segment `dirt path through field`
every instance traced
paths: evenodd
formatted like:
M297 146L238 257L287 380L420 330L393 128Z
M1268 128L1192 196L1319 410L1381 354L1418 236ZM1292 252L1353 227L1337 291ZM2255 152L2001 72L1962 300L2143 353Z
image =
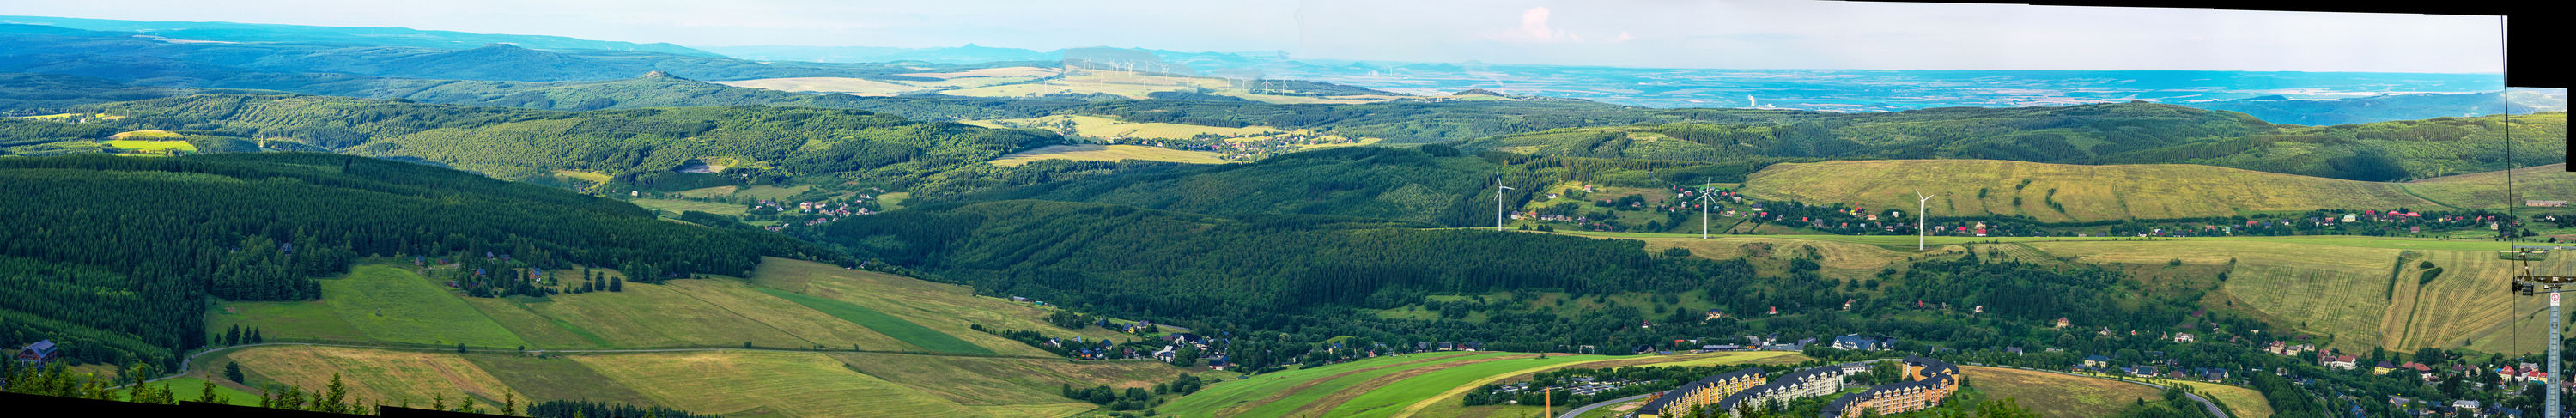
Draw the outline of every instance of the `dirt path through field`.
M1455 354L1432 357L1397 363L1348 371L1316 379L1310 379L1305 382L1287 389L1275 392L1264 398L1235 405L1220 411L1226 416L1237 416L1249 410L1272 403L1316 385L1353 374L1393 367L1433 362L1450 358L1472 355L1477 352L1460 352Z

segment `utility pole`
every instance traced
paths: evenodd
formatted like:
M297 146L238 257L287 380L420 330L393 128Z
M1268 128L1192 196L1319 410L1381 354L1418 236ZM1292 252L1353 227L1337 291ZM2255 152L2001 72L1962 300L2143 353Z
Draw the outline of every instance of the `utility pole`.
M2548 325L2546 357L2548 385L2545 401L2544 418L2559 418L2561 410L2560 404L2562 375L2561 364L2561 338L2563 315L2561 309L2561 289L2570 284L2576 284L2576 276L2548 276L2530 275L2529 259L2537 251L2519 250L2517 256L2524 265L2524 274L2513 277L2512 290L2523 296L2531 296L2540 291L2546 291L2548 295L2550 316Z

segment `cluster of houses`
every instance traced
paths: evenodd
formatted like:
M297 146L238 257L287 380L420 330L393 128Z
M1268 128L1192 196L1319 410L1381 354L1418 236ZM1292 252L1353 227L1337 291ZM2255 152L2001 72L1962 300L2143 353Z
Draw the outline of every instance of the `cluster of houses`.
M1805 347L1818 342L1818 338L1805 338L1793 341L1782 341L1776 333L1767 335L1746 335L1741 337L1747 340L1745 344L1705 344L1700 346L1699 352L1740 351L1803 351ZM1689 340L1690 343L1699 343L1699 340Z
M1554 386L1539 388L1531 388L1531 382L1521 382L1502 385L1494 389L1493 393L1506 394L1514 394L1528 392L1560 391L1579 396L1586 396L1614 390L1642 383L1622 380L1601 380L1588 376L1577 376L1569 379L1569 384L1562 386ZM1517 404L1517 399L1505 402Z
M1225 153L1219 158L1229 160L1253 160L1273 154L1297 151L1308 145L1348 144L1358 143L1355 139L1338 135L1318 134L1306 132L1277 132L1225 134L1201 133L1186 139L1148 138L1132 138L1124 134L1114 134L1107 137L1087 137L1079 134L1076 122L1068 118L1027 122L995 121L998 126L1047 129L1068 137L1081 137L1088 138L1087 142L1121 145L1135 145L1180 150Z
M2214 382L2225 381L2231 377L2231 371L2223 368L2197 367L2186 368L2177 366L2176 362L2169 360L2160 363L2138 364L2119 366L2111 357L2100 355L2094 355L2083 358L2073 370L2124 375L2145 378L2162 378L2180 380L2198 380ZM2150 355L2160 355L2162 352L2150 352Z
M1631 418L1660 418L1686 416L1696 411L1706 416L1721 417L1733 416L1737 410L1767 408L1797 399L1831 395L1840 391L1849 376L1867 372L1870 361L1821 366L1788 372L1776 378L1767 378L1764 369L1751 368L1713 375L1654 396L1626 417ZM1908 356L1898 361L1905 366L1905 381L1883 384L1836 398L1821 411L1819 418L1850 418L1868 414L1889 415L1935 407L1958 387L1960 368L1943 361L1919 356Z
M2506 408L2500 405L2488 406L2477 400L2456 400L2446 405L2434 405L2429 409L2417 409L2412 406L2417 400L2391 395L2388 400L2392 406L2405 409L2410 416L2428 416L2447 410L2451 416L2480 417L2523 417L2523 412L2518 409Z
M818 215L800 223L805 226L814 226L856 216L862 216L880 213L866 207L865 204L876 196L872 194L859 194L851 201L802 201L793 203L793 213L813 215ZM791 211L787 202L763 199L750 206L749 210L755 213L787 213ZM771 225L763 228L772 231L782 231L788 224ZM870 188L874 193L883 193L883 188Z

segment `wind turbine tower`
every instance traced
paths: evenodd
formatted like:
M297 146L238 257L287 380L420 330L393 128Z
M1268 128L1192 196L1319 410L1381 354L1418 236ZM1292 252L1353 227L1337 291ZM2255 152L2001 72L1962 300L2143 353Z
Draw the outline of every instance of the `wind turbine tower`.
M1714 203L1713 198L1713 183L1704 186L1698 199L1696 199L1701 201L1703 208L1703 233L1702 239L1709 239L1709 212Z
M1914 192L1918 197L1918 210L1917 214L1918 218L1918 251L1925 250L1925 245L1924 238L1926 231L1925 226L1928 220L1928 216L1925 211L1928 210L1928 199L1936 195L1924 195L1920 193L1919 189Z
M1497 222L1496 231L1505 231L1506 217L1504 197L1504 191L1514 189L1501 184L1501 177L1497 176Z

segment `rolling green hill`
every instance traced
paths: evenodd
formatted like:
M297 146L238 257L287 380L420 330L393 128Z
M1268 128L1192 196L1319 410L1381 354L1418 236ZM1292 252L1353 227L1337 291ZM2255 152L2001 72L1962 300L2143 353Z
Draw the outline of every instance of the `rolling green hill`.
M329 73L363 76L522 81L602 80L623 78L652 71L664 71L694 77L732 79L788 77L885 76L914 70L870 64L764 63L704 54L617 51L596 49L536 50L497 40L477 44L445 44L435 47L406 46L417 40L391 39L381 42L356 43L303 40L236 43L171 41L165 38L136 37L129 32L77 30L43 25L0 24L0 38L14 46L0 56L0 71L37 72L85 76L124 81L177 77L184 79L152 80L157 83L217 83L222 87L253 88L242 83L280 74Z
M326 290L308 278L344 272L355 258L368 255L514 254L520 262L543 266L591 263L614 265L650 264L673 274L747 274L763 255L842 261L842 256L775 234L703 228L661 221L634 205L539 186L506 182L448 169L367 158L320 154L226 154L167 158L143 158L102 155L0 159L0 203L12 206L0 215L0 277L10 281L7 300L18 301L0 309L0 340L25 341L48 338L78 346L70 355L91 363L145 362L175 364L177 352L205 344L201 304L209 297L237 300L309 300Z
M1569 129L1482 139L1463 145L1469 149L1498 149L1549 155L1710 160L1756 155L1787 157L1964 158L2003 159L2048 162L2073 162L2125 151L2247 135L2276 129L2270 124L2236 113L2207 111L2172 105L2126 103L2051 107L1989 108L1936 108L1900 112L1844 114L1813 112L1794 113L1790 119L1747 124L1669 124Z
M1477 157L1433 157L1413 150L1377 148L1350 148L1287 154L1247 165L1212 168L1172 168L1159 173L1129 175L1044 184L993 198L1026 198L1106 203L1175 211L1216 214L1274 213L1352 216L1443 224L1477 220L1491 223L1491 174L1503 166Z
M623 42L589 40L557 36L489 34L382 27L344 27L216 22L143 21L32 16L0 16L0 22L42 25L93 31L128 32L146 31L162 37L192 40L242 42L293 42L401 46L450 49L462 49L491 43L507 43L529 48L556 50L602 50L652 52L684 55L719 56L708 52L666 43L642 44Z
M1939 195L1929 202L1932 217L2026 216L2042 222L2086 222L2107 220L2224 217L2257 212L2281 212L2323 209L2503 209L2502 175L2492 173L2401 183L2350 181L2187 164L2137 165L2071 165L1992 160L1857 160L1775 164L1751 175L1744 184L1745 193L1758 198L1905 210L1914 207L1915 192ZM2549 166L2522 169L2519 188L2527 199L2568 200L2576 191L2562 187L2576 181L2576 176Z
M333 373L347 374L353 396L387 402L425 403L433 396L473 396L483 403L500 402L507 393L524 404L555 400L587 400L663 406L700 413L798 417L885 414L1063 417L1097 407L1059 396L1060 385L1143 387L1166 382L1190 370L1154 361L1067 362L1026 344L971 329L976 326L1049 331L1053 335L1132 341L1141 337L1094 327L1069 331L1044 322L1051 309L974 293L973 289L806 261L770 258L746 278L677 279L658 284L628 281L621 291L506 298L469 298L419 275L408 263L370 261L344 276L326 279L320 301L219 303L207 310L209 329L257 328L268 341L418 347L410 350L338 347L262 346L234 349L200 359L194 375L216 380L223 363L239 363L254 383L279 382L309 389L324 386ZM832 402L813 402L815 394L837 394ZM598 268L592 273L621 278L622 272ZM482 350L462 353L447 350L453 344ZM539 358L518 350L554 353Z
M179 128L296 143L352 154L417 159L476 171L506 179L543 179L562 169L602 173L610 182L671 190L699 188L763 176L844 175L910 184L937 180L941 173L961 170L971 176L998 170L984 163L1002 155L1059 142L1054 134L1033 130L989 129L944 122L918 122L866 111L752 106L650 109L576 112L421 104L412 102L295 95L200 95L98 105L84 109L118 117L89 124L127 130ZM728 177L672 171L700 158L729 158L753 162L768 169L727 172Z
M1496 155L1462 156L1448 146L1430 145L1418 149L1379 147L1350 147L1283 154L1248 164L1216 166L1149 165L1124 167L1116 174L1037 183L1028 187L943 199L947 201L1034 199L1104 203L1176 211L1236 216L1262 213L1343 216L1392 220L1454 227L1495 225L1495 176L1512 188L1501 197L1518 206L1550 184L1566 180L1638 187L1660 187L1668 183L1736 182L1770 159L1716 163Z
M2052 107L2004 108L1941 108L1888 113L1804 114L1783 120L1748 123L1672 123L1569 128L1477 139L1460 146L1470 150L1498 150L1535 155L1721 161L1758 157L1813 157L1855 159L1987 159L2072 164L2199 164L2348 180L2389 181L2504 169L2501 116L2453 118L2315 127L2273 125L2238 113L2156 104L2125 103ZM2513 116L2518 165L2562 163L2565 133L2564 111Z

